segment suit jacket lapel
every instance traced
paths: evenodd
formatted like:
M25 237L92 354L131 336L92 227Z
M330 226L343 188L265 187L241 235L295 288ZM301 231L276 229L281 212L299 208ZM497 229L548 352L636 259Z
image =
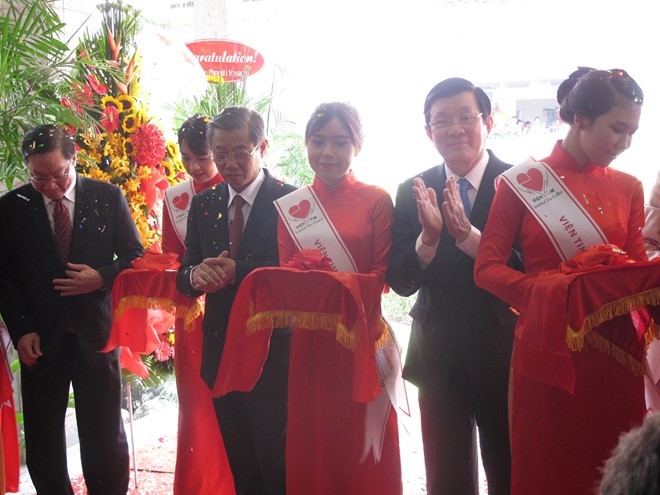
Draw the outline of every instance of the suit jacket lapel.
M210 203L199 205L203 208L207 208L211 212L217 211L218 215L214 218L208 220L213 223L210 231L215 238L220 249L217 254L225 250L229 251L229 217L228 213L229 191L227 182L223 182L214 187L212 197L205 199ZM211 203L217 202L216 207Z
M495 189L494 182L499 172L491 157L487 165L476 197L471 216L471 223L480 230L483 231L490 209L491 204L495 193Z
M29 185L24 191L26 196L29 200L27 206L29 213L36 230L37 230L46 250L53 259L53 266L59 266L60 262L58 256L53 233L45 206L42 194Z
M88 227L86 224L89 219L86 213L90 206L89 189L86 183L81 176L77 176L76 183L76 190L71 247L70 260L80 260L81 258L86 233L88 229L82 227Z
M273 197L272 190L277 182L264 168L265 176L264 180L255 198L254 203L251 208L247 223L244 229L239 250L239 256L243 258L245 250L251 246L255 237L262 229L263 223L273 219L267 214L272 207Z

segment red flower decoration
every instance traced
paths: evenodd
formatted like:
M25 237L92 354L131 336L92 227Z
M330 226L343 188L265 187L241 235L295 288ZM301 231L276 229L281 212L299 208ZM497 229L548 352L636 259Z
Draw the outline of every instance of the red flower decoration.
M74 136L77 134L77 128L72 124L66 124L64 127L65 132L66 132L71 135Z
M164 160L166 153L166 143L162 132L155 124L147 123L140 126L131 138L135 148L135 153L134 158L139 165L152 167L156 167Z
M157 360L162 362L167 361L170 357L174 357L174 349L169 343L165 341L161 341L157 348L154 351Z
M119 112L116 107L112 106L107 106L102 113L100 122L107 132L114 132L118 130L120 126Z
M95 75L91 73L87 75L87 80L89 84L94 91L95 92L100 95L106 95L108 91L108 87L104 84L100 83Z
M73 94L75 102L79 104L85 105L90 107L94 105L92 89L89 85L75 82L73 84Z
M61 100L61 104L65 107L74 109L78 114L82 113L82 108L76 103L67 98L62 98Z

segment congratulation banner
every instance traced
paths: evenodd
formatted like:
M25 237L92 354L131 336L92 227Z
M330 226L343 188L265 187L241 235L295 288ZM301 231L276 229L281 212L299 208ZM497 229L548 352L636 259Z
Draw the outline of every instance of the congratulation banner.
M260 52L239 42L223 39L203 39L185 43L203 68L209 82L219 83L221 80L225 82L239 82L246 76L250 76L262 69L264 64L264 59Z

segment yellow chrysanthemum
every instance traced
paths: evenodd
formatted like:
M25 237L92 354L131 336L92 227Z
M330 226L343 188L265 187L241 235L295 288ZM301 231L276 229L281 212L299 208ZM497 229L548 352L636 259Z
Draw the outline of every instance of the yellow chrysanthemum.
M110 164L116 176L123 176L125 177L130 176L131 172L130 162L124 158L119 156L112 156Z
M130 95L119 95L116 99L121 105L119 109L122 112L133 112L136 105L135 99Z
M90 168L84 175L91 178L96 179L103 181L109 182L111 178L111 176L105 172L98 168Z
M127 155L126 153L125 144L126 139L122 135L118 133L112 133L108 136L108 140L107 144L110 146L112 158L117 157L123 159L125 159Z
M152 172L150 167L144 166L138 166L135 171L136 173L137 178L142 179L146 179L151 177Z
M98 148L92 148L86 151L88 163L87 165L91 167L97 167L100 162L101 162L102 156ZM80 152L79 155L80 158Z
M98 134L86 134L82 135L82 140L85 147L89 149L99 149L102 139L105 138L105 133L100 133Z
M132 178L125 181L122 185L122 187L127 194L137 192L138 189L140 185L140 179L136 177L137 178Z
M138 128L140 124L139 116L135 113L131 113L124 118L122 124L122 129L124 132L131 133L135 132Z
M144 193L136 192L133 196L134 200L134 204L139 205L141 206L145 204L145 200L146 200Z

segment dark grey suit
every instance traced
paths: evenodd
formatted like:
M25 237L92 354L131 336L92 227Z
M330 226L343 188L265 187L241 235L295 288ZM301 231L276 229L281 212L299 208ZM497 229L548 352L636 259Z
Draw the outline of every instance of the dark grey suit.
M237 495L285 494L285 446L287 390L290 331L279 330L273 333L269 354L262 374L254 389L250 393L234 392L214 400L215 407L229 462L233 473ZM222 354L231 309L239 284L255 268L266 266L277 266L279 262L277 236L278 215L273 202L296 188L274 179L265 168L266 175L253 204L243 232L236 262L235 283L206 296L206 308L202 326L203 340L201 375L211 389L214 385ZM177 278L177 290L190 297L197 297L202 293L192 288L190 281L191 270L206 258L216 257L223 251L229 249L228 208L229 192L227 183L221 183L194 196L188 218L186 249Z
M482 456L489 483L489 494L508 494L510 482L510 461L507 412L507 385L515 316L506 304L475 285L473 276L474 260L456 247L455 241L444 226L435 258L426 269L420 267L414 245L422 229L412 188L412 178L399 185L394 214L392 247L386 282L400 295L409 296L418 291L417 299L411 311L413 324L404 370L404 378L418 386L429 494L477 494L479 488L475 486L477 470L475 418L479 428ZM509 167L489 152L490 157L472 209L470 221L478 230L483 231L494 194L494 178ZM443 200L446 177L444 166L436 166L420 174L427 186L435 189L439 205Z
M125 494L128 483L128 450L120 412L121 398L121 377L118 360L118 350L108 353L98 352L105 346L111 327L111 291L114 278L144 251L122 191L114 185L77 176L70 262L89 265L100 273L105 283L104 289L76 296L63 297L54 289L53 278L67 278L59 260L42 195L29 184L9 192L0 199L0 309L15 347L23 335L33 332L39 333L43 356L34 367L21 366L22 387L28 466L38 493L72 494L66 467L64 432L64 417L69 391L69 383L73 383L82 462L86 482L91 494ZM66 325L76 333L65 332Z

